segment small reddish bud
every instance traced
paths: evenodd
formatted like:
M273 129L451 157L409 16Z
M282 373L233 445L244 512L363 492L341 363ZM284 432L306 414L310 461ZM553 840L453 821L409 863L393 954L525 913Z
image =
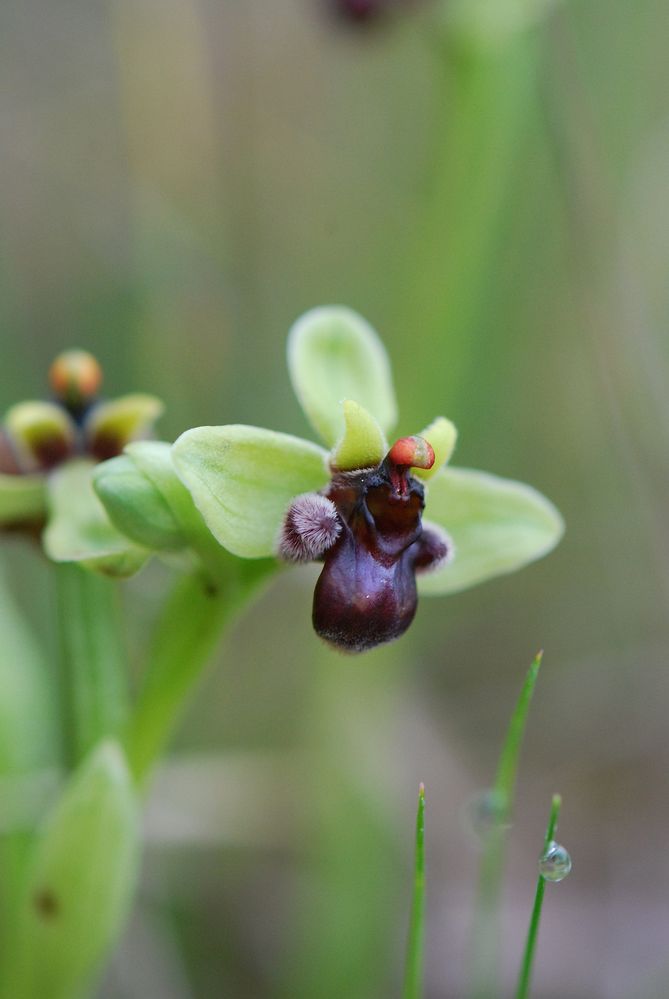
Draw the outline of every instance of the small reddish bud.
M62 353L55 359L49 371L49 381L52 389L59 400L71 409L82 409L95 398L102 384L102 371L98 362L92 354L82 350L70 350Z
M399 467L414 467L424 469L430 469L434 465L435 455L432 446L423 438L419 436L412 436L398 439L390 450L387 459L393 464Z

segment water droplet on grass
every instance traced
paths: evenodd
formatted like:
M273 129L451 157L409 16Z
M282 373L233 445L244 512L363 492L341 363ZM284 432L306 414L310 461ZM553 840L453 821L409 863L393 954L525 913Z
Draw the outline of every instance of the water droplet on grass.
M463 810L463 823L467 832L478 841L479 845L484 845L488 837L493 831L509 827L505 805L504 796L493 789L485 789L474 794L466 804Z
M555 841L551 841L542 855L539 862L539 870L541 875L545 880L553 882L560 882L570 873L572 865L571 857L567 850L561 845Z

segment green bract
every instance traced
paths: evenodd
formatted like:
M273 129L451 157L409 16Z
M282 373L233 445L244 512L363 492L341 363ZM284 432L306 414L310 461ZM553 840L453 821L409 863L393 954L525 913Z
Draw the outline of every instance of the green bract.
M140 836L138 804L125 757L119 745L111 740L101 744L73 775L45 824L28 866L16 928L17 945L12 951L6 974L10 995L26 999L66 999L83 993L119 932L133 896L136 881Z
M331 451L289 435L247 426L198 427L183 433L173 446L173 463L211 532L230 552L249 559L276 554L279 534L291 501L299 495L325 489L333 471L365 468L379 464L387 447L385 435L395 423L396 405L387 357L380 340L368 323L349 309L334 306L314 309L297 321L288 338L288 364L294 388L310 422ZM454 557L431 573L419 575L419 588L428 595L454 592L518 568L552 550L563 532L563 520L554 506L536 490L520 483L467 469L444 469L455 444L456 432L451 422L440 416L422 434L436 452L432 469L416 470L426 484L426 518L447 532L456 544Z

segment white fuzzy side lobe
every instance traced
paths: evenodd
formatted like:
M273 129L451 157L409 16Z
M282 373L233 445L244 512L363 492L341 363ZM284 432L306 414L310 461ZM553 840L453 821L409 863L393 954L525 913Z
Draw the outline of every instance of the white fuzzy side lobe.
M291 505L284 520L278 542L278 553L281 558L290 561L309 561L319 558L336 542L342 528L335 506L328 498L316 493L306 493L296 498Z

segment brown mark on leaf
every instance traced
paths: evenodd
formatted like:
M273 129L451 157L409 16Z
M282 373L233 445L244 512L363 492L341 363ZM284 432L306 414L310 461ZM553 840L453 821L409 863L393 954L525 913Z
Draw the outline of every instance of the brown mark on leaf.
M39 915L46 920L51 920L58 916L60 909L59 900L52 890L48 888L44 888L34 893L33 902L36 910Z

